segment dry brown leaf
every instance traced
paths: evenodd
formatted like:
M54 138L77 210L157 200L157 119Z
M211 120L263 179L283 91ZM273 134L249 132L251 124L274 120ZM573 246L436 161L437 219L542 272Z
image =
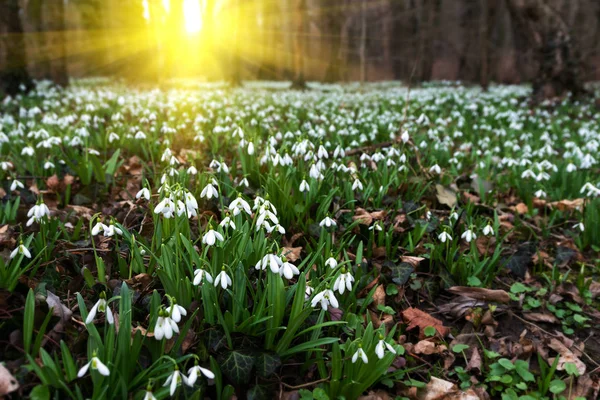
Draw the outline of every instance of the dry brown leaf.
M545 312L541 313L523 313L523 316L526 320L534 322L540 322L551 323L555 324L560 322L557 317L553 314Z
M378 285L373 295L373 305L376 307L380 305L385 305L385 300L386 296L385 292L384 285Z
M417 268L420 262L424 260L426 258L421 257L411 256L401 256L401 262L404 262L410 264L412 267Z
M402 312L403 321L408 324L407 331L419 326L420 331L419 336L423 340L425 337L424 330L428 327L433 327L443 337L447 336L450 332L450 328L443 326L442 322L424 311L411 307Z
M4 365L0 364L0 396L4 396L12 392L16 391L19 387L18 381L14 377L5 367Z
M552 208L555 208L561 211L567 211L582 210L584 203L584 198L577 198L579 199L570 200L566 199L549 203L548 206Z
M559 353L560 357L557 366L557 370L561 371L565 369L565 364L570 363L574 363L580 375L584 374L586 370L586 365L564 344L556 338L552 338L548 346L552 349ZM548 362L552 365L554 361L554 358L549 358Z
M457 203L457 199L456 192L443 186L439 184L436 184L436 196L440 204L448 206L449 208L453 208Z
M522 203L520 203L515 206L509 208L511 209L511 210L516 212L519 214L525 214L528 212L528 208L526 204Z
M92 218L95 213L96 212L92 209L84 206L72 205L68 205L66 208L75 212L76 215L82 218L88 219L88 220Z
M282 251L282 255L286 257L289 262L294 262L296 261L300 258L301 252L303 248L301 247L283 247Z
M439 353L441 351L437 348L436 344L428 340L421 340L414 346L413 351L416 354L430 355Z
M418 390L418 400L481 400L474 391L470 390L466 392L461 391L454 383L434 377L433 376L426 387Z
M389 400L393 398L391 396L384 391L380 390L376 391L371 391L366 395L358 397L358 400Z
M74 181L75 177L69 174L66 174L63 179L63 182L65 186L72 185Z
M474 370L481 371L481 367L482 361L479 351L477 347L474 347L472 353L471 357L468 364L467 365L466 370L469 371Z
M359 207L355 209L355 215L351 216L354 221L359 221L360 224L367 225L371 225L373 219L369 212Z
M55 174L46 179L46 183L47 189L52 192L56 192L60 191L60 182L56 174Z
M455 286L447 289L449 292L477 300L481 300L485 301L502 303L506 304L510 302L510 296L506 291L502 290L496 290L483 288L473 287Z

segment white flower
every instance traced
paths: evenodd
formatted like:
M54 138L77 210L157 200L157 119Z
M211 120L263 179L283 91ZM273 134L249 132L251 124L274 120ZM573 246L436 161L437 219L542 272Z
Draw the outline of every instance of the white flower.
M477 238L477 236L471 229L467 229L461 236L461 238L464 239L468 243Z
M227 215L219 224L221 227L225 228L228 226L232 228L234 231L236 228L236 226L233 220Z
M26 217L30 217L26 224L26 226L31 226L35 222L44 223L43 216L50 216L50 211L48 207L42 202L40 202L32 207L28 212Z
M323 310L327 310L329 304L335 308L339 308L339 304L335 296L333 290L327 289L319 293L313 298L311 302L311 306L314 307L318 304L320 304Z
M310 188L310 187L307 181L303 179L299 187L300 192L308 192Z
M278 256L274 254L267 254L260 260L256 263L255 267L256 271L260 269L265 270L268 265L273 273L279 273L280 268L283 264L282 259Z
M213 279L210 273L209 272L202 269L197 269L194 271L194 275L193 284L197 286L198 285L202 282L203 278L210 283L213 283Z
M77 376L79 378L83 377L87 372L90 366L92 367L92 370L97 370L101 375L105 376L109 376L110 372L107 366L100 361L95 355L95 352L92 359L79 370Z
M183 382L189 386L192 386L187 382L187 378L181 373L177 367L176 368L173 372L167 379L163 385L163 387L169 386L169 390L170 396L173 396L178 386Z
M429 172L435 173L439 175L441 173L441 169L439 165L438 164L434 164L429 170Z
M235 217L237 215L242 211L246 212L249 215L253 214L252 213L250 206L241 196L242 195L238 195L238 197L232 201L229 205L229 211L230 209Z
M10 186L10 191L14 191L18 189L16 188L24 188L24 185L20 181L15 179L16 180L13 180Z
M104 230L109 228L101 222L99 220L94 226L92 229L91 234L94 236L98 235L99 233L104 231Z
M264 223L267 232L270 233L271 233L276 230L278 232L283 235L287 232L285 230L280 224L276 224L273 226L269 226L267 222Z
M143 400L157 400L155 396L153 394L152 390L146 390L145 394L144 395Z
M165 310L161 310L154 329L154 336L156 340L162 340L163 338L170 339L173 337L173 333L179 333L178 326Z
M279 274L283 276L288 280L292 279L294 275L299 275L300 272L296 266L290 262L284 261L279 270Z
M217 276L214 282L214 286L216 287L220 284L223 289L227 289L227 287L232 285L232 281L230 277L227 274L224 268L222 270Z
M452 241L452 236L448 233L445 231L444 231L438 235L438 239L443 243L445 243L448 239L448 241Z
M185 308L179 305L175 304L172 304L168 307L167 307L165 311L167 312L172 320L177 323L181 321L182 316L186 316L187 312Z
M21 155L33 156L35 154L35 150L32 147L28 146L26 147L24 147L21 152Z
M110 307L107 306L107 302L104 293L101 293L99 300L95 304L90 311L86 319L85 323L88 324L92 323L98 311L106 313L106 318L109 324L114 324L114 317Z
M586 231L585 230L584 224L581 222L578 223L574 225L573 224L573 228L578 229L582 232Z
M212 229L208 229L210 230L206 233L205 233L202 239L202 243L211 246L215 244L217 239L221 242L225 241L224 240L224 237L218 232Z
M305 300L308 300L314 291L314 288L312 287L307 283L305 287Z
M51 163L53 162L47 161L44 165L44 169L48 170L49 169L55 168L55 164Z
M354 277L349 272L345 272L345 268L343 268L341 273L334 282L333 291L338 291L342 295L346 289L351 292L352 288L352 282L354 281Z
M407 131L403 131L403 133L401 135L401 139L403 143L407 143L408 142L410 138L408 133Z
M208 183L202 191L200 197L202 198L207 197L205 198L210 199L213 197L218 198L219 196L218 192L212 184L213 183Z
M379 359L382 359L384 356L385 348L387 348L391 353L396 354L397 354L395 349L390 344L386 342L381 338L376 346L375 352Z
M13 250L10 255L10 259L13 259L17 254L21 254L25 256L27 258L31 258L31 254L30 252L25 245L21 242L18 247Z
M196 168L193 165L191 166L187 169L187 173L191 175L196 175L198 172Z
M376 221L373 225L368 228L368 230L372 230L381 231L383 230L379 221Z
M109 143L112 143L114 141L119 140L119 135L113 132L114 133L110 133L108 139Z
M244 186L249 187L249 183L247 179L248 178L243 178L239 183L237 186Z
M332 256L325 261L325 265L331 267L329 268L334 269L337 267L338 263L334 257Z
M359 179L355 179L353 183L352 188L353 191L357 189L358 188L359 190L363 190L363 186Z
M139 131L135 134L134 138L139 140L143 140L146 139L146 135L143 132Z
M253 155L254 153L254 144L251 142L249 142L247 147L247 151L248 155Z
M546 197L546 192L541 189L540 189L534 193L534 196L538 198L541 198Z
M484 235L489 236L494 235L494 231L491 225L489 224L487 224L483 229L482 231Z
M155 208L153 213L158 214L162 213L165 218L170 218L174 216L175 208L175 204L171 198L170 197L165 197Z
M366 365L368 363L368 359L364 351L361 346L360 344L358 348L358 349L354 354L352 358L352 363L354 363L358 360L359 356Z
M197 200L195 198L189 191L185 191L184 199L185 201L185 207L189 218L191 218L197 216L198 206Z
M214 373L211 371L198 365L195 365L188 370L188 384L189 386L193 386L196 381L198 377L203 375L209 379L214 379L215 377Z
M148 201L150 200L150 193L149 189L145 187L138 191L135 197L137 199L143 198L142 197Z
M113 224L111 224L107 226L105 224L104 229L104 236L106 237L110 237L115 235L116 234L121 235L123 234L122 230L117 227Z
M337 223L332 219L328 216L326 216L321 222L320 220L319 226L323 227L324 226L328 228L332 226L334 227L337 226Z
M456 212L452 212L450 215L449 219L455 221L459 219L459 214Z

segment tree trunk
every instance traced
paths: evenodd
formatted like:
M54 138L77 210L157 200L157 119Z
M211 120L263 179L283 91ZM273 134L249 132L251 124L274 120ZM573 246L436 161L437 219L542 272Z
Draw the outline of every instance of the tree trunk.
M538 72L533 81L533 88L532 99L534 103L538 103L545 99L563 96L570 92L576 97L587 93L580 75L580 62L576 47L569 32L569 28L559 14L543 0L506 0L509 11L519 30L523 32L530 46L534 49L538 63Z
M361 0L361 25L360 48L360 82L363 83L366 81L366 49L367 27L367 7L366 0Z
M336 3L332 1L327 1L323 12L323 30L325 39L323 45L327 54L327 67L325 71L324 81L331 83L341 81L340 54L342 42L342 31L343 27L342 20L344 17L340 7L335 7Z
M494 0L481 0L482 5L481 10L480 39L480 54L481 58L480 67L480 84L484 92L488 90L490 76L489 78L490 49L492 28L493 19L494 21L495 7Z
M25 41L23 31L23 27L21 22L19 0L4 0L0 9L0 22L3 28L6 53L6 64L4 69L0 73L0 90L10 95L14 95L20 92L23 87L27 92L34 86L27 70L27 61Z
M292 88L299 89L305 89L306 87L304 64L305 60L304 60L306 49L305 42L306 44L306 35L308 34L306 12L307 5L306 4L306 0L297 0L297 9L294 15L296 19L294 41L294 77L292 83Z
M50 79L57 84L64 87L68 85L69 79L67 70L66 49L65 18L65 13L64 0L47 0L48 7L52 7L50 12L51 20L49 32L46 32L46 43L50 42L53 53L50 63Z

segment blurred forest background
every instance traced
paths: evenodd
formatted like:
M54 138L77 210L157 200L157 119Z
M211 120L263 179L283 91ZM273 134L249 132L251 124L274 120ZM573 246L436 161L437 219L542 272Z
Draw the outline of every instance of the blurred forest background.
M0 0L0 70L24 63L28 74L35 78L48 78L66 84L68 77L117 76L139 81L158 81L174 77L201 77L207 80L290 79L325 81L428 80L459 80L485 84L489 81L504 83L531 82L539 73L540 59L514 11L514 0ZM544 6L549 6L560 16L577 48L581 79L587 81L600 79L600 0L545 0ZM15 49L25 49L25 55L16 54Z

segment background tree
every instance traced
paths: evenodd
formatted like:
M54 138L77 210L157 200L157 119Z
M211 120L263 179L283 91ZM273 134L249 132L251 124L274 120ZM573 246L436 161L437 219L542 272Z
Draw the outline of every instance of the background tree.
M0 90L10 95L16 95L22 88L28 90L32 88L32 82L27 69L27 61L25 39L21 17L21 8L18 0L5 0L0 3L0 19L2 35L5 52L4 68L0 72Z

